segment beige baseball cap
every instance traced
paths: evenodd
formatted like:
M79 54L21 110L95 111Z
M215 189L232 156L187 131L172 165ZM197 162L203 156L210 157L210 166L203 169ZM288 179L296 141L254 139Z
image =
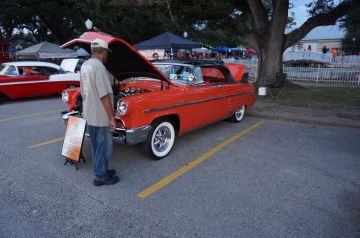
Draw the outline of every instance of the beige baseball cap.
M112 52L108 47L108 43L101 39L96 39L92 41L91 44L91 48L102 48L106 49L111 52Z

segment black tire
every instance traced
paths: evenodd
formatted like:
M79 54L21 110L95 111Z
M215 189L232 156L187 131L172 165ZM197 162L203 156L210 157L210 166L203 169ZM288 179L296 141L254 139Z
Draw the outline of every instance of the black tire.
M83 110L83 108L82 101L83 103L82 97L80 94L77 98L76 103L76 107L75 109L81 114Z
M8 97L2 93L0 93L0 104L5 102L8 101Z
M244 105L243 105L239 107L229 119L229 121L236 123L241 122L244 117L246 109Z
M169 118L161 118L154 121L151 126L151 129L146 140L142 145L144 154L148 157L153 159L158 160L162 159L169 155L172 150L173 146L175 142L176 132L174 126L172 122Z
M68 89L73 88L77 88L78 86L71 84L67 85L66 84L65 90Z

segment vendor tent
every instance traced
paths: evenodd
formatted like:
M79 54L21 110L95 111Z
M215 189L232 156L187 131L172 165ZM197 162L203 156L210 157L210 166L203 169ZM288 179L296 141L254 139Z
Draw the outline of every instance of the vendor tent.
M149 49L165 49L169 48L174 49L186 49L199 48L201 47L201 43L192 41L182 37L176 35L170 32L166 32L162 34L148 40L139 43L134 45L134 47L140 50Z
M221 53L230 53L232 50L233 49L226 46L220 46L212 48L213 51Z
M63 49L58 45L47 42L43 42L38 44L37 44L20 51L16 52L15 56L16 60L23 60L38 59L36 60L45 59L53 59L66 58L77 57L77 55L75 51L68 49Z
M83 48L79 48L76 52L77 56L80 57L88 57L91 55Z

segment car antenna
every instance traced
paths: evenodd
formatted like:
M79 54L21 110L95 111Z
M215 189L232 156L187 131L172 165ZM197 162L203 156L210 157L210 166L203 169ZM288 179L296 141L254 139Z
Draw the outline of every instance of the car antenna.
M163 80L161 80L161 90L163 90Z

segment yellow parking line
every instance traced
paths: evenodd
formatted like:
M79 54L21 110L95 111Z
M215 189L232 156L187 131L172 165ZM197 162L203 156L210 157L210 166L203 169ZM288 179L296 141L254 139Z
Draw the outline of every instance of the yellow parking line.
M185 173L194 168L201 163L216 153L229 144L235 141L253 130L264 123L265 121L262 120L243 130L231 137L226 140L220 144L217 145L199 157L177 170L161 180L147 188L141 192L136 195L141 198L145 198L163 188Z
M63 109L59 110L57 110L44 112L31 114L19 116L17 117L13 117L4 119L0 119L0 122L3 122L8 121L21 119L26 118L42 115L43 115L55 112L60 112L65 110Z
M50 140L37 144L28 146L28 149L31 149L39 147L46 145L51 144L64 140L64 137L59 137L61 138L55 138L57 139Z

